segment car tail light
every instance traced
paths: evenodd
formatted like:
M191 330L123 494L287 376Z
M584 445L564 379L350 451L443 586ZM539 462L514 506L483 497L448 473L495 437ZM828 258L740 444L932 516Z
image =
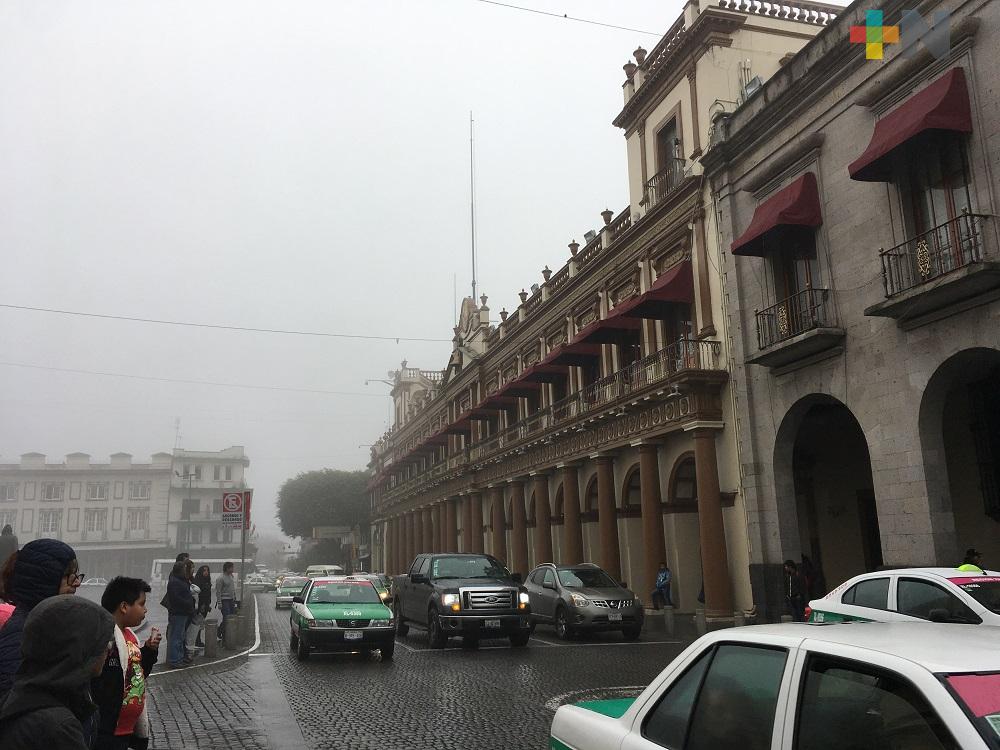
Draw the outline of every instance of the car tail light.
M804 614L805 620L807 622L811 620L812 609L808 606L806 606L804 610Z

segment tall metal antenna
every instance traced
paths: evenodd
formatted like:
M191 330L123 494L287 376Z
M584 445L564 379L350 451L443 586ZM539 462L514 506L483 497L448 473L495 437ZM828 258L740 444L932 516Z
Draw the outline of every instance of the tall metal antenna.
M453 307L454 325L458 326L459 321L458 314L457 281L457 273L453 275Z
M471 238L472 274L472 294L473 304L475 303L477 286L476 277L476 232L475 209L475 163L474 140L474 122L472 110L470 113L470 186Z

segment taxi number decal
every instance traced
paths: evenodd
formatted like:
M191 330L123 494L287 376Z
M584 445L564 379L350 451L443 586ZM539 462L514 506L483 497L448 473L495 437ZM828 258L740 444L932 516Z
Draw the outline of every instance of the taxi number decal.
M345 610L344 615L346 617L358 617L362 616L362 612L358 610L354 610L348 611Z

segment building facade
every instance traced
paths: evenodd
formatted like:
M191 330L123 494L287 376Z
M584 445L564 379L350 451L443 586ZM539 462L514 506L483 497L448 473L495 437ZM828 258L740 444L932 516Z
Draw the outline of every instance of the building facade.
M992 567L1000 557L1000 250L996 218L1000 169L1000 69L994 52L1000 44L1000 5L992 2L932 1L918 4L928 35L903 11L912 4L894 1L852 5L733 114L718 118L715 140L704 161L721 231L721 260L733 336L732 386L736 392L752 565L763 572L755 583L754 599L780 607L780 561L809 555L831 588L849 576L885 565L958 565L966 548L977 547ZM865 44L851 44L851 27L864 27L871 6L881 7L886 25L902 25L899 44L884 44L884 59L866 59Z
M451 357L443 371L400 368L394 382L395 425L372 449L373 567L395 573L404 571L416 553L424 551L489 551L522 575L538 562L596 562L648 599L659 563L666 561L674 572L675 600L683 611L697 608L702 591L707 615L723 618L753 606L746 507L741 493L733 394L729 387L730 354L721 326L725 313L712 215L700 160L710 140L712 114L730 111L828 23L840 8L810 2L770 15L758 4L726 0L719 3L693 1L652 51L639 50L625 67L624 108L615 120L626 136L631 204L621 213L603 212L601 230L569 244L569 261L557 271L542 270L542 283L520 293L521 304L492 327L486 298L464 300Z

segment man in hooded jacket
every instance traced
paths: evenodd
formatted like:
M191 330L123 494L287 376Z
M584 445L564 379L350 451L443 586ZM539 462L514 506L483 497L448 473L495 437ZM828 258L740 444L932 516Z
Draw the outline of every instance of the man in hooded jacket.
M80 584L75 552L69 545L54 539L39 539L28 543L17 553L12 575L6 586L5 596L17 606L13 613L0 631L0 704L4 700L13 683L15 674L21 661L21 641L24 624L30 612L43 600L56 595L74 593Z
M114 620L108 612L95 603L80 597L62 595L49 598L34 607L24 623L22 643L23 658L14 685L0 711L0 747L21 750L87 750L88 745L84 738L83 723L88 721L96 708L90 697L89 688L91 678L100 673L113 638Z

